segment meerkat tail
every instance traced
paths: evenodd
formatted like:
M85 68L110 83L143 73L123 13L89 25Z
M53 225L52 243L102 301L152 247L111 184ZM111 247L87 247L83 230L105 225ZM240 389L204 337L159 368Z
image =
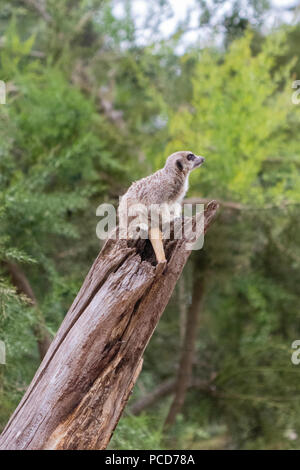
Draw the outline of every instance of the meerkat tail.
M156 228L150 228L149 233L149 237L154 251L156 256L157 262L160 263L166 262L166 260L163 245L162 237L162 233L158 227L154 227Z

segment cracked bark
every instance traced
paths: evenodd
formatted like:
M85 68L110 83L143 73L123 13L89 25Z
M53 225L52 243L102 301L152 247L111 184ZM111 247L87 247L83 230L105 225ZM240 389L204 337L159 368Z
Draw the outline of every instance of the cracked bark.
M190 253L186 248L187 238L176 240L172 238L163 242L168 262L165 272L161 273L155 268L155 259L150 242L146 240L108 240L96 259L37 372L23 398L9 421L0 438L0 449L105 449L117 424L141 369L143 353L165 308ZM207 205L204 215L204 232L215 217L218 205L214 200ZM193 217L193 228L197 220Z

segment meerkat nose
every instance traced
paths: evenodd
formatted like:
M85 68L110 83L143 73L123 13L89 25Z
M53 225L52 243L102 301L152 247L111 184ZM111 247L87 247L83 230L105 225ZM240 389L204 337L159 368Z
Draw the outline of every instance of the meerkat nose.
M203 164L205 160L205 158L201 156L197 156L193 168L196 168Z

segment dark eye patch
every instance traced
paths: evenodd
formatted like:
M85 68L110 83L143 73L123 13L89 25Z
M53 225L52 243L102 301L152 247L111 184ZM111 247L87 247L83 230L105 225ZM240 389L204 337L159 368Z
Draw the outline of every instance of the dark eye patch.
M191 153L192 154L188 154L187 157L187 158L189 161L193 161L195 159L195 155Z
M177 168L181 171L183 170L183 166L180 160L177 160L176 163Z

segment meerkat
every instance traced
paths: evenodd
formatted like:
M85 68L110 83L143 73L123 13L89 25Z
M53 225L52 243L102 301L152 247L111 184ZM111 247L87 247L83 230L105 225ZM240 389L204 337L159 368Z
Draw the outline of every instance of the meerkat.
M159 223L159 215L170 221L177 217L181 217L181 203L188 189L188 181L190 172L195 169L201 166L205 160L203 156L198 156L189 151L180 151L170 155L167 159L164 167L151 175L133 183L125 194L121 198L118 211L120 225L123 229L128 226L129 217L134 217L134 221L130 225L129 238L133 238L141 231L146 232L151 242L156 258L158 264L166 262L162 238L163 238ZM152 218L154 213L154 222L151 217L151 226L149 228L149 210ZM151 210L155 207L155 211Z

